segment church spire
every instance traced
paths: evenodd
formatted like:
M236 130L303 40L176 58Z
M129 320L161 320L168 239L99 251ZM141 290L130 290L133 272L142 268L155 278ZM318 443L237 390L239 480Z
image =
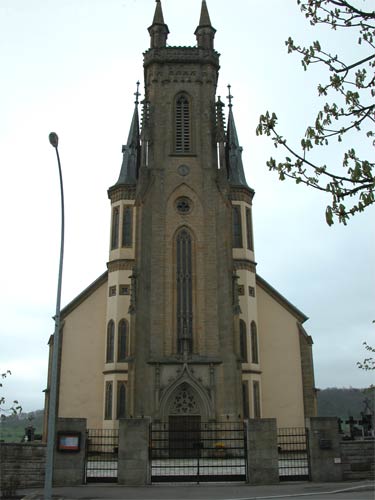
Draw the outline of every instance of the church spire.
M165 24L162 10L161 2L160 0L156 0L156 6L154 15L153 24Z
M242 148L239 144L232 108L233 106L232 101L233 97L231 94L231 86L228 85L229 94L227 97L229 101L229 111L227 128L226 149L226 160L228 171L228 178L230 186L242 186L247 188L249 187L246 181L242 160Z
M200 19L199 24L199 26L211 26L212 28L210 18L206 2L207 1L203 0L202 2Z
M208 10L206 0L202 0L200 19L199 24L195 32L198 48L209 49L214 50L214 39L216 30L212 27Z
M137 180L140 156L140 144L139 121L138 111L139 97L140 96L139 89L140 82L138 80L137 85L137 90L135 94L136 98L135 103L135 107L129 132L127 144L122 146L123 160L118 180L115 186L122 185L135 185Z
M166 43L169 32L168 26L165 24L163 14L161 2L160 0L156 0L156 6L152 25L148 29L151 38L150 43L150 48L161 48L166 47Z

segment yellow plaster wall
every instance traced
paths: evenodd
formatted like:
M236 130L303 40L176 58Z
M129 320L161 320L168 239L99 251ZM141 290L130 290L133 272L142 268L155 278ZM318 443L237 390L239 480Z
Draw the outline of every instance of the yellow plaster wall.
M258 331L262 373L261 377L262 383L262 418L276 418L278 427L304 426L304 418L303 397L301 363L297 319L274 299L271 295L258 285L256 289L258 308L258 317L259 327Z
M59 417L68 417L87 418L87 424L89 428L102 427L103 397L103 379L104 353L103 347L106 330L107 280L97 289L67 316L64 321L62 341L59 410Z

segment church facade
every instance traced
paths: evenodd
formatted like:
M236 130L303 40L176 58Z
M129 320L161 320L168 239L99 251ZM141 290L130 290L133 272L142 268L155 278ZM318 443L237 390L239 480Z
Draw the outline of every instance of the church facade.
M168 27L164 20L161 3L157 1L153 22L149 29L151 46L144 54L144 99L140 103L138 90L127 143L123 148L123 159L118 180L108 191L111 208L110 250L107 271L63 309L58 384L58 416L86 418L89 428L116 428L120 418L148 416L155 421L169 422L171 418L198 418L202 421L242 420L248 418L276 418L279 427L304 426L305 417L316 416L316 408L311 338L302 327L307 317L256 273L252 221L253 191L245 177L230 93L228 111L216 94L219 70L219 55L214 48L215 30L212 26L206 4L203 0L199 24L195 32L197 43L194 47L167 46Z

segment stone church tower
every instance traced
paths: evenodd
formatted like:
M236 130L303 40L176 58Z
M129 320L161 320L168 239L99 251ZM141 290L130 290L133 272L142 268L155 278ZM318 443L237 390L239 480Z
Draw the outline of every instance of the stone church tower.
M219 55L214 48L215 30L212 26L206 4L203 0L199 24L195 31L196 47L175 47L166 45L169 29L164 20L161 3L157 1L153 21L149 29L150 47L144 54L144 97L142 101L137 87L135 107L118 181L108 190L111 207L111 228L108 270L64 308L59 383L59 417L87 417L89 427L117 427L119 418L145 416L168 423L182 417L203 421L269 417L277 418L279 426L304 426L304 417L315 415L315 392L310 338L301 325L308 318L256 273L252 224L252 204L254 193L245 178L229 88L228 114L216 92L219 68Z
M242 210L241 205L230 201L243 199L250 203L252 192L245 183L232 114L226 138L221 103L214 104L220 59L214 48L215 31L211 24L207 8L203 1L199 25L196 30L197 47L167 47L168 26L164 22L161 3L157 1L154 19L150 29L150 49L144 54L145 86L141 135L138 130L137 103L119 180L109 191L112 207L112 240L109 267L111 284L119 286L126 270L132 269L131 305L127 321L132 332L129 348L127 406L129 414L165 419L171 414L191 412L205 419L237 418L242 415L241 373L238 306L232 289L237 286L232 255L232 210ZM124 310L121 295L108 299L108 320L121 321ZM239 251L239 257L253 262L252 252ZM217 149L218 142L222 150L222 163L219 169Z

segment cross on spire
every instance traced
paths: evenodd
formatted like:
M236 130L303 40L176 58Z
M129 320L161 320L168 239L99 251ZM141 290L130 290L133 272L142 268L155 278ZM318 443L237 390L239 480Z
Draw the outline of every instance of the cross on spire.
M227 87L228 88L229 94L227 97L228 101L229 99L229 105L227 105L231 108L233 106L232 103L233 95L231 95L231 86L229 83Z
M135 104L138 105L139 103L138 97L139 98L141 94L139 93L139 89L140 83L138 80L136 84L137 86L137 88L136 93L133 94L137 97L136 98Z

